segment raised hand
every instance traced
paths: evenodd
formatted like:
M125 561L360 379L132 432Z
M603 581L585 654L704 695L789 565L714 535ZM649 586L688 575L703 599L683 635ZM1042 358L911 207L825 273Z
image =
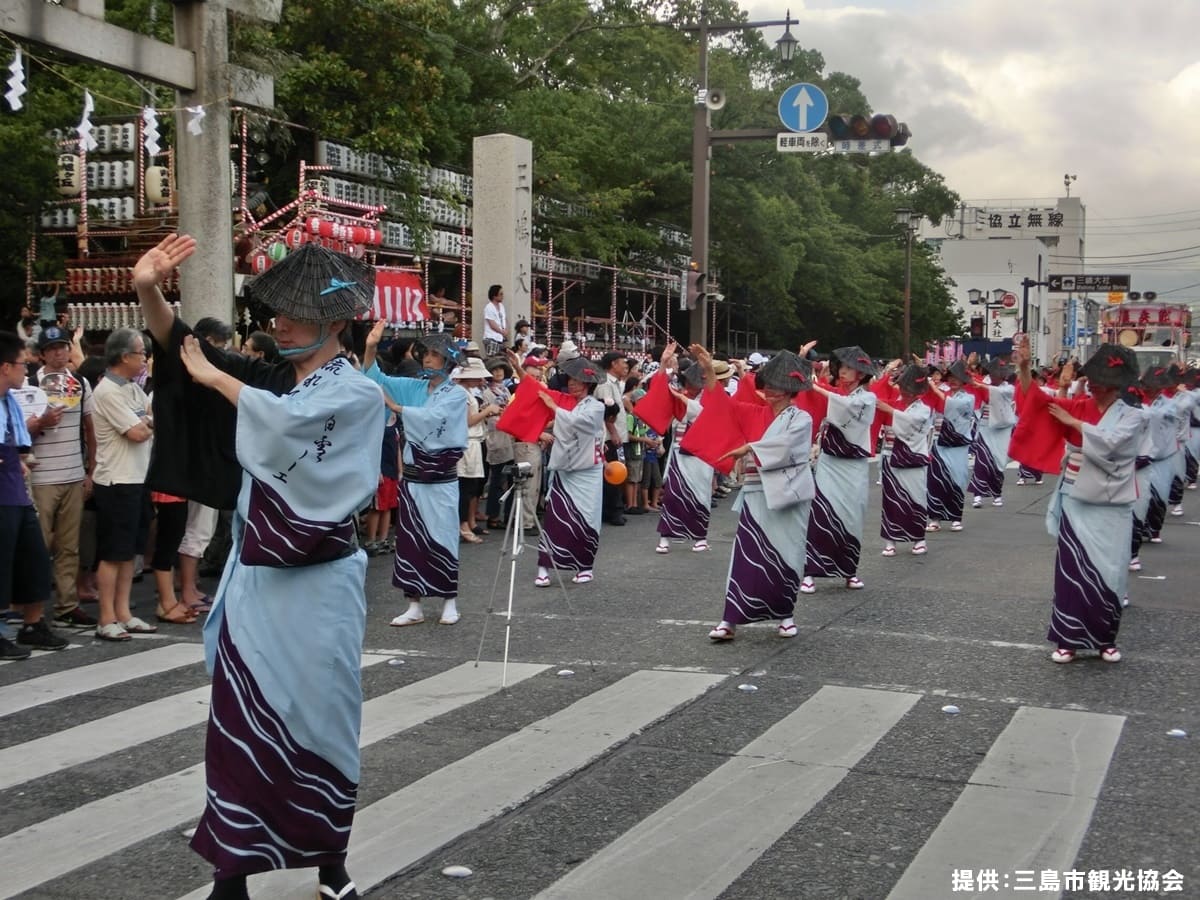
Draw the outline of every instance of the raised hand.
M194 336L188 335L184 339L181 349L181 358L187 370L195 382L204 386L211 386L224 374L207 359Z
M365 346L373 348L377 347L382 339L383 333L386 327L386 321L381 319L375 322L367 336L365 342Z
M169 235L140 257L132 270L132 282L135 290L157 287L183 262L194 253L197 245L195 239L189 235Z

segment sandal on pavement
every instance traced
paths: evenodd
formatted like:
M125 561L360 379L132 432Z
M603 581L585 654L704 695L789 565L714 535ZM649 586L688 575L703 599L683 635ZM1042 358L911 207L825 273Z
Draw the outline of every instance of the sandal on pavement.
M709 550L710 548L707 540L699 540L691 548L693 552L703 552Z
M157 621L170 624L194 624L197 619L197 614L182 602L176 602L166 609L160 604L156 610L156 617Z
M492 529L503 530L506 526L505 522L499 519L487 519L487 528Z
M894 557L896 554L896 549L893 545L889 547L885 547L880 554L885 557Z
M846 579L846 589L856 590L865 588L865 584L861 579L856 576L852 576Z
M207 613L211 611L212 607L211 598L207 595L202 595L200 599L194 603L190 603L179 601L190 611L197 614Z
M723 625L719 625L710 631L708 636L715 641L730 641L734 639L734 628Z
M456 612L448 615L444 614L439 618L439 624L444 625L453 625L460 621L461 617L459 613Z
M1114 663L1121 661L1121 654L1118 648L1114 646L1103 648L1100 654L1100 657L1103 662Z
M394 627L403 627L421 624L425 621L423 615L414 616L406 612L392 619L389 624Z
M963 530L963 525L961 521L956 521L951 523L950 529L951 531L960 532Z
M340 891L336 891L331 887L320 883L318 895L319 900L356 900L359 896L354 882L350 881Z
M1073 662L1075 658L1075 654L1074 650L1063 648L1058 648L1051 653L1051 660L1055 663L1064 664Z
M670 552L670 547L666 544L658 544L655 548L655 552L662 554L666 554Z
M595 574L590 570L586 570L577 573L572 579L572 582L576 584L584 584L592 582Z
M536 587L549 587L551 583L551 578L547 575L537 575L534 582Z
M132 617L124 622L120 623L124 630L131 634L152 634L158 631L157 626L151 625L138 617Z
M911 550L912 555L924 555L929 550L925 541L918 541Z
M483 542L482 538L469 531L460 531L460 537L462 541L474 544L479 544Z
M120 623L114 622L104 625L100 625L96 627L95 637L101 640L119 642L129 641L132 640L132 635L128 634Z
M930 522L926 525L925 532L939 532L941 528L940 524L936 522Z
M812 576L805 576L802 581L799 589L801 593L808 594L812 594L816 592L815 582Z
M798 630L796 625L794 624L780 624L778 628L778 636L782 638L791 638L796 636Z

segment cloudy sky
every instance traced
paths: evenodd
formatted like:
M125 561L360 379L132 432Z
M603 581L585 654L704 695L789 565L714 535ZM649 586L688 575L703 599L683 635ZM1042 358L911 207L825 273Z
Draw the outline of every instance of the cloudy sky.
M781 18L788 5L799 22L792 31L802 45L822 52L828 71L843 71L858 78L875 111L892 113L912 127L914 137L909 146L966 201L1049 200L1063 195L1064 173L1078 176L1070 191L1086 205L1088 271L1133 274L1135 289L1171 291L1170 299L1200 299L1200 40L1200 2L1193 0L834 0L740 0L752 19Z

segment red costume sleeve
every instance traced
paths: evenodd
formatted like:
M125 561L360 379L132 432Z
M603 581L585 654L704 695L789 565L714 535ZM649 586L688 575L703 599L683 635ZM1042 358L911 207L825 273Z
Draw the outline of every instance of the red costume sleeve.
M722 384L703 391L699 397L702 407L702 412L688 429L680 443L680 448L710 464L718 471L728 475L736 461L731 457L720 459L724 454L749 442L740 426L739 405L725 391ZM755 411L770 408L764 407L752 407Z
M553 411L541 400L539 395L544 392L550 394L561 407L572 410L576 404L575 399L567 394L549 390L532 377L526 377L521 379L508 405L497 421L497 428L511 435L520 442L534 443L547 428L553 417Z
M920 400L936 413L944 414L946 399L947 394L935 386L931 386L930 390L921 396Z
M634 406L634 414L652 428L656 433L665 435L670 427L672 419L682 419L686 411L686 406L671 393L668 376L664 371L651 377L647 392Z
M1083 440L1078 430L1069 428L1051 416L1048 409L1051 404L1063 407L1074 417L1091 424L1098 422L1101 416L1099 409L1091 398L1051 398L1034 383L1025 392L1017 384L1017 399L1020 417L1010 440L1009 456L1024 465L1041 472L1056 472L1060 470L1067 440L1078 445Z
M799 392L793 400L793 405L809 414L812 419L814 431L818 428L827 416L828 408L828 400L822 392L814 389Z
M765 401L760 398L757 393L757 388L753 373L747 372L739 381L738 387L733 398L739 402L759 406L766 407Z

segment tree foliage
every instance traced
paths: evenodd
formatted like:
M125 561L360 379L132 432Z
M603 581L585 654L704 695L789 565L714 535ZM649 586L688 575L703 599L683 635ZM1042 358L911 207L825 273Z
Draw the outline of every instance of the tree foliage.
M638 267L679 253L663 241L661 222L687 231L690 220L692 116L698 81L698 0L288 0L277 27L235 18L230 38L235 61L270 73L276 78L277 116L317 134L400 159L470 169L473 137L503 130L534 142L536 193L553 201L538 223L540 237L554 237L557 254ZM715 146L712 152L711 273L740 326L758 331L765 344L787 346L814 337L827 347L855 341L879 353L895 353L900 344L905 252L902 232L894 226L894 208L909 207L937 222L955 207L957 196L910 151L871 157L780 154L767 142ZM712 36L708 58L709 85L725 90L729 103L711 117L714 130L774 126L778 94L796 80L823 86L835 112L870 112L870 103L853 73L828 72L819 50L802 47L790 65L782 64L757 29L743 28ZM913 343L961 332L937 258L918 242L912 254ZM0 118L0 148L25 146L47 127L77 119L78 90L62 84L30 94L25 112ZM49 189L50 164L37 163L10 177L1 228L10 267L24 254L19 225ZM255 131L275 157L274 193L293 190L295 158L309 154L310 138L284 139L278 128ZM155 0L109 0L108 18L170 40L169 16L151 17ZM746 22L746 15L733 0L704 0L709 21ZM128 78L81 68L80 81L138 94Z

